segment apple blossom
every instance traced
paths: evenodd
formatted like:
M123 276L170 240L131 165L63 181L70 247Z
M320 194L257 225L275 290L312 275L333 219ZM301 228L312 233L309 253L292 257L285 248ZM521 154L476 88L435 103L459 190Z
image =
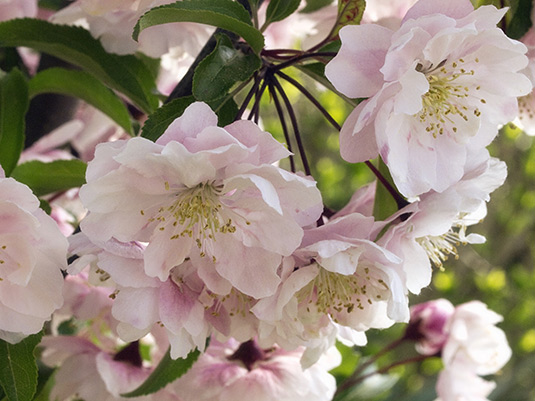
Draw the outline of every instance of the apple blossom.
M527 64L526 47L519 42L510 39L494 25L503 17L506 9L499 10L492 6L482 6L475 11L469 0L455 0L446 7L437 0L420 0L407 13L400 28L396 31L373 24L343 27L340 32L342 46L338 54L326 67L326 75L338 90L348 97L371 97L358 105L345 122L340 135L342 157L349 162L361 162L380 155L389 168L395 183L402 194L411 198L431 190L442 192L463 177L470 150L475 153L490 143L497 134L498 126L514 119L518 110L516 98L528 94L532 88L528 78L520 72Z
M461 364L453 367L447 367L439 373L436 389L438 397L436 401L488 401L487 396L492 392L495 387L495 383L483 379L469 369L467 369Z
M67 241L52 218L39 208L40 203L27 186L16 181L12 178L6 178L3 170L0 166L0 339L13 343L20 341L25 336L39 332L55 310L62 306L63 298L61 294L63 283L62 269L66 268Z
M477 234L466 234L467 227L481 221L486 214L486 203L490 198L489 194L504 183L507 172L505 164L497 159L490 157L485 148L476 154L471 154L466 164L465 173L460 180L442 193L431 191L423 195L416 201L405 207L384 222L392 224L378 241L379 244L403 259L403 268L411 279L407 283L408 289L414 293L418 293L430 283L432 273L431 264L442 269L444 263L451 255L458 257L457 247L461 244L485 242L485 238Z
M217 117L204 103L196 103L188 107L181 117L174 121L156 143L140 138L98 145L94 160L88 164L87 182L80 191L80 197L90 213L81 223L82 231L94 242L105 242L112 238L122 242L138 241L149 242L143 256L146 275L165 281L169 277L171 269L190 258L200 277L212 291L225 295L234 287L244 294L257 298L273 294L280 281L276 273L282 257L290 255L298 246L303 235L302 227L316 222L322 209L321 198L314 181L296 174L289 173L271 164L289 154L285 148L251 122L239 121L224 128L216 127Z
M409 315L406 282L407 278L401 267L399 258L370 240L375 224L372 217L366 217L355 212L334 219L322 226L307 230L300 248L294 253L295 263L288 260L281 271L282 283L274 296L259 300L252 310L259 319L259 340L262 344L273 341L288 349L302 344L310 355L332 344L339 333L339 326L351 329L354 334L373 328L387 328L397 321L408 321Z
M410 310L411 317L404 337L417 342L416 347L419 353L430 355L436 354L441 351L448 337L447 324L454 312L455 308L447 299L439 299L412 306Z
M151 57L159 57L168 52L173 48L178 48L180 52L195 56L207 40L214 29L204 25L184 22L163 25L151 28L146 31L141 32L138 42L134 41L131 36L134 27L139 18L146 12L152 8L172 3L172 0L142 0L138 1L122 0L103 1L99 0L79 0L74 2L67 7L59 11L50 18L52 22L82 25L87 27L93 36L100 39L105 49L109 52L120 54L130 54L139 51Z
M40 345L44 348L42 359L48 366L60 366L55 373L54 385L51 391L50 399L61 401L68 400L75 398L87 401L107 401L124 400L121 394L135 390L152 372L153 368L144 366L140 357L137 342L128 345L118 352L108 352L82 337L70 336L59 336L57 337L44 337ZM180 401L180 398L167 388L146 396L132 398L132 400L145 401L155 400L174 401Z
M300 360L303 350L285 351L276 345L267 349L261 349L254 340L240 344L232 339L225 343L212 342L205 353L200 356L191 369L174 384L184 401L230 401L243 399L245 395L249 399L257 401L270 401L275 399L282 401L326 401L332 398L336 386L334 377L326 372L340 363L340 356L334 348L330 350L331 355L325 357L316 364L305 370L300 367Z
M508 344L504 332L494 325L502 320L501 316L488 309L486 305L479 301L472 301L456 307L453 315L448 323L447 328L449 335L442 352L442 358L446 367L451 366L463 365L470 368L479 375L486 375L495 373L504 366L511 356L512 351Z
M3 21L17 18L32 17L36 17L38 8L37 5L37 0L0 0L0 21Z

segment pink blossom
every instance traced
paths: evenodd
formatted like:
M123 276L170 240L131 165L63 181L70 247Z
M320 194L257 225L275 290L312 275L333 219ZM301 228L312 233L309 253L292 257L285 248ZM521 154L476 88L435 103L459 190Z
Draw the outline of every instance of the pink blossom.
M457 247L461 244L485 242L485 238L477 234L466 234L467 227L479 222L486 214L486 203L490 198L489 194L504 183L506 175L506 164L490 156L485 148L477 154L471 154L466 166L466 172L460 180L442 193L431 191L423 195L416 201L402 209L385 222L392 224L377 243L403 259L403 268L409 278L406 285L411 292L418 293L430 283L432 272L431 264L443 269L443 263L451 256L458 257Z
M429 355L433 355L441 351L448 337L447 324L454 312L455 308L447 299L437 299L439 300L430 301L410 307L411 317L404 337L417 342L416 347L419 353Z
M501 316L488 309L486 305L479 301L472 301L467 303L457 306L447 328L450 334L442 352L442 358L446 367L451 366L464 366L471 369L479 375L486 375L495 373L504 366L511 356L511 351L504 332L494 325L502 320Z
M10 178L5 178L4 171L0 169L0 338L14 344L26 336L40 331L45 321L49 320L53 312L63 304L62 290L63 278L61 269L66 269L67 240L60 232L55 222L39 207L40 203L28 187Z
M301 246L293 255L298 261L292 264L290 259L281 269L282 284L273 296L259 300L252 310L259 319L259 339L261 343L273 341L288 349L301 344L307 347L307 357L332 344L343 326L349 328L351 335L373 328L383 328L391 326L395 321L408 321L409 315L405 274L401 269L400 258L369 240L375 225L373 218L353 213L332 220L320 227L307 230ZM358 341L362 344L362 336Z
M276 273L282 257L289 255L297 248L303 235L303 227L316 221L322 208L320 193L312 180L285 171L270 164L288 155L287 151L268 134L249 121L238 121L224 128L216 127L217 117L205 104L197 103L190 106L183 115L173 123L156 143L140 138L99 145L93 161L88 164L87 184L82 187L79 195L90 213L82 222L82 229L92 241L103 242L113 238L123 242L138 241L149 242L143 256L147 275L166 281L173 267L179 265L189 258L198 270L199 277L214 291L220 293L223 284L229 292L231 288L226 282L245 294L258 298L273 294L280 280Z
M93 36L100 39L105 49L109 52L120 54L131 54L139 51L151 57L159 57L173 48L179 48L180 52L195 56L209 37L214 28L200 24L188 23L174 23L155 26L141 32L137 43L131 36L135 25L140 17L152 8L172 3L170 0L143 0L139 1L121 0L104 1L100 0L79 0L51 16L52 22L82 25L87 27Z
M331 362L325 359L304 371L300 365L300 360L303 350L285 351L277 346L273 346L269 349L261 349L253 340L240 345L232 339L225 343L212 341L206 352L202 354L190 370L178 380L174 384L185 401L232 401L246 398L257 401L269 401L273 400L284 401L326 401L331 399L336 388L335 378L328 374L327 370L337 365L340 361L340 357L336 350L330 350L336 354L331 357Z
M344 27L340 32L342 46L339 53L326 67L326 75L340 92L350 97L370 97L354 110L344 124L340 135L342 157L351 162L360 162L380 155L388 166L398 189L406 196L416 196L431 190L442 192L461 178L465 172L469 152L476 152L490 143L497 134L498 126L514 119L518 111L516 98L530 93L531 84L525 74L519 73L527 64L525 45L508 38L496 25L506 10L499 10L492 6L483 6L474 11L469 0L458 0L448 3L448 7L435 0L420 0L408 11L399 30L395 31L373 24Z
M145 381L152 371L152 368L143 366L139 353L135 348L139 346L136 342L126 347L132 348L131 352L106 352L84 338L72 336L59 336L57 337L45 337L40 344L45 348L41 359L49 366L60 366L55 373L54 385L50 395L51 399L60 401L69 400L74 397L90 401L108 401L125 400L120 395L134 390ZM147 396L131 398L132 400L145 401L156 400L177 401L181 399L166 388Z
M4 21L17 18L36 17L37 13L37 0L0 0L0 21Z
M487 397L495 387L495 383L483 379L478 376L471 370L464 368L462 364L446 368L440 372L436 388L438 396L437 401L488 401Z

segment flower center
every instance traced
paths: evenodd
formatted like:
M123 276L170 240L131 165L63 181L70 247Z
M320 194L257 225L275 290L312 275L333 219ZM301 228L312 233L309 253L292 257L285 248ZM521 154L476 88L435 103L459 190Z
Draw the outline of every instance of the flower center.
M237 231L230 218L225 218L219 198L222 193L222 186L217 186L212 183L202 183L194 187L179 191L174 194L174 201L168 206L161 206L156 215L149 218L149 222L158 222L156 229L160 231L169 231L171 240L187 236L194 239L202 257L206 256L210 241L215 240L216 233L232 233ZM169 182L165 182L165 189L170 190ZM145 213L142 209L140 212L143 216Z
M478 118L481 114L479 108L473 105L473 97L485 105L486 100L474 95L474 91L480 90L480 86L473 87L466 83L464 77L474 76L474 69L467 70L461 66L466 62L461 58L451 63L442 62L437 66L424 69L421 63L417 65L416 70L425 74L429 84L429 90L422 97L422 109L417 115L421 123L426 124L426 131L432 134L434 138L447 132L457 133L460 125L468 122L471 114ZM477 58L473 61L479 63Z
M328 313L332 316L333 320L338 323L336 316L339 313L350 313L356 308L364 310L365 306L373 304L374 301L385 300L389 297L389 288L385 281L377 274L373 274L377 269L368 267L358 268L356 273L351 275L344 275L328 271L320 266L316 278L297 293L298 301L306 305L307 311L310 311L310 305L315 305L317 312L324 314Z
M518 105L519 111L518 118L521 120L526 120L524 119L530 120L534 119L535 115L533 108L534 97L532 93L528 95L524 96L518 98Z
M459 221L454 223L450 229L444 234L437 236L426 236L415 239L426 252L429 258L434 265L442 271L444 270L443 262L447 261L450 255L454 255L454 259L458 260L459 258L457 247L460 245L466 245L467 243L465 231L467 226L461 221Z

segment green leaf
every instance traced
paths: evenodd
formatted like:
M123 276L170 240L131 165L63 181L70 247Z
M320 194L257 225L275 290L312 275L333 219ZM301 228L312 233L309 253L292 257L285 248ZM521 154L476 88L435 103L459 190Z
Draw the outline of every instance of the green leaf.
M279 21L284 19L293 13L298 7L300 3L300 0L271 0L267 8L266 15L266 20L262 28L262 31L269 23Z
M0 339L0 383L9 401L31 401L35 393L38 380L37 367L34 354L35 347L40 342L43 332L30 336L16 344L11 344Z
M235 83L247 80L256 71L262 66L261 60L255 53L245 53L238 49L234 48L231 40L225 35L219 35L216 47L213 52L200 62L195 71L193 82L193 94L196 99L208 102L225 96Z
M0 164L5 172L6 176L9 176L17 163L24 145L25 117L29 105L28 90L27 82L21 72L14 68L10 73L0 78Z
M306 5L301 11L300 9L300 13L310 13L318 10L331 4L333 0L306 0Z
M29 82L29 92L31 97L44 93L55 93L77 97L85 101L106 114L127 132L132 135L133 131L129 113L126 107L119 97L112 91L91 75L83 71L73 70L69 70L61 68L50 68L35 75Z
M85 173L87 164L77 159L71 160L58 160L47 163L39 161L30 161L19 165L13 170L12 177L30 187L36 196L40 196L59 191L63 191L75 187L79 187L85 183Z
M518 0L510 2L512 7L509 12L513 15L507 25L507 35L514 39L519 39L528 31L532 24L530 17L532 13L532 7L533 5L532 0Z
M169 349L156 368L143 384L133 391L125 394L120 394L124 397L136 397L154 393L180 377L188 371L200 355L200 351L196 348L194 351L190 352L186 358L180 358L175 360L171 359L170 353Z
M186 108L196 100L193 96L189 96L176 99L162 106L149 116L144 125L142 131L141 136L150 140L155 141L161 136L172 122L183 114ZM236 103L231 99L218 99L208 103L212 110L216 110L218 117L218 126L224 126L233 122L238 110ZM225 103L221 106L221 102Z
M230 124L235 121L235 118L239 110L237 105L233 99L228 99L224 98L208 103L210 107L215 111L218 117L218 126L223 127Z
M340 29L347 25L355 25L359 24L362 18L366 4L366 0L338 0L338 14L335 26L334 27L330 38L333 38L337 36Z
M154 77L144 64L134 56L120 56L106 52L98 40L94 39L88 31L79 27L58 25L35 19L16 19L0 23L0 46L8 47L19 46L29 47L52 55L79 67L88 72L108 86L126 95L142 110L148 113L158 106L158 98L151 93L155 86Z
M137 40L140 32L149 27L162 24L176 22L197 22L222 28L235 33L243 38L251 47L256 53L260 52L264 45L264 38L260 31L253 27L248 13L243 6L236 2L231 0L183 0L178 2L151 9L139 19L134 29L133 38Z
M177 118L182 115L186 108L195 101L194 96L189 96L187 97L177 98L159 108L152 114L147 119L142 129L141 136L150 140L155 141L162 135L170 124Z

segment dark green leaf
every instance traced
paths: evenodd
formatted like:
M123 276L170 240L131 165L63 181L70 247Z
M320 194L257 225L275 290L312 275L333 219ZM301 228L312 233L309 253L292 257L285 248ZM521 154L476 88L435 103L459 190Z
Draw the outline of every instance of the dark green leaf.
M24 143L25 117L29 103L27 82L19 70L14 69L9 73L0 78L0 164L5 172L6 176L9 176L16 165L23 148Z
M262 63L260 58L254 53L245 53L238 49L234 48L231 40L225 35L221 35L213 52L206 57L196 68L193 83L193 94L197 100L207 101L208 102L225 96L235 83L247 80L256 71L261 67Z
M148 139L155 141L161 136L172 122L183 114L186 108L195 101L194 96L190 96L175 99L164 105L151 114L145 123L142 130L141 136ZM233 122L238 110L236 103L231 99L218 99L207 104L215 111L218 117L218 126L224 126Z
M512 7L510 11L512 15L511 19L507 22L507 35L514 39L520 39L529 29L532 25L532 22L530 18L532 10L533 5L532 0L517 0L511 2Z
M228 99L219 99L215 101L209 103L210 107L215 111L218 117L218 126L222 127L230 124L234 121L239 109L237 105L233 99Z
M42 196L51 193L65 190L83 185L85 182L86 163L76 159L71 160L59 160L47 163L39 161L30 161L19 165L13 170L12 177L30 187L36 196Z
M133 131L129 113L126 107L119 97L112 91L91 75L83 71L73 70L69 70L61 68L50 68L38 73L30 80L29 85L30 98L43 93L57 93L77 97L85 101L106 114L126 131L132 135Z
M26 46L42 52L48 53L72 64L82 68L110 87L124 94L145 112L149 113L157 107L158 101L156 96L151 93L155 86L154 77L144 64L134 56L120 56L108 53L104 49L98 40L94 39L88 31L82 28L71 26L55 25L42 20L32 19L16 19L0 23L0 46Z
M174 360L171 358L169 349L166 354L162 359L157 367L142 385L135 390L126 394L122 394L123 397L136 397L153 393L159 390L180 377L188 371L200 355L200 351L196 348L194 351L190 352L186 358L181 358Z
M266 21L264 24L263 28L268 27L266 26L272 22L280 21L284 19L293 13L298 7L300 3L300 0L271 0L267 8L266 15Z
M9 401L31 401L35 393L38 379L37 368L35 360L34 352L36 345L40 342L43 332L30 336L16 344L11 344L0 339L0 383Z
M318 10L331 4L333 0L306 0L306 5L301 11L300 9L300 13L310 13Z
M243 6L236 2L231 0L185 0L151 9L139 19L134 29L133 38L137 40L140 32L149 27L162 24L176 22L194 22L206 24L222 28L235 33L247 41L253 50L257 53L261 51L264 45L264 38L260 31L253 27L248 13Z
M141 136L148 139L155 141L162 135L170 124L177 118L182 115L186 108L196 100L192 96L187 96L189 97L177 98L159 108L152 114L148 118L143 126Z

